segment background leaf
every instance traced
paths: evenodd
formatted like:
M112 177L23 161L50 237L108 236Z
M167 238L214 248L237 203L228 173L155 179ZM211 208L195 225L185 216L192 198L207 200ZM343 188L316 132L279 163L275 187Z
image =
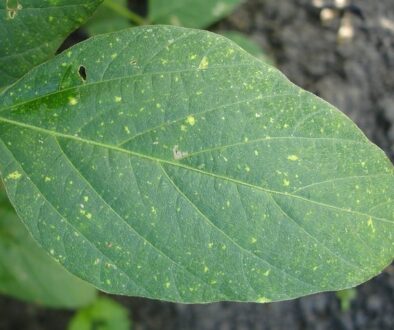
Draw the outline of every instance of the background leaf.
M261 60L266 62L268 64L274 64L272 63L272 59L265 55L260 45L252 39L245 35L241 33L234 31L226 31L220 34L231 40L237 44L242 48L248 52Z
M52 307L59 307L74 308L88 304L95 299L96 294L96 290L91 286L72 275L51 258L33 240L30 236L25 227L19 220L8 201L1 186L0 187L0 292L24 300Z
M121 16L109 8L105 6L100 6L96 12L93 16L83 27L90 36L94 36L94 35L117 31L131 26L129 20ZM111 0L116 4L125 8L126 11L127 5L127 0Z
M142 296L182 302L207 302L221 300L254 301L261 302L288 299L320 291L341 289L359 284L380 272L393 259L393 206L394 184L393 167L383 152L370 142L350 120L329 104L293 85L276 69L255 58L227 39L208 32L165 26L148 26L96 37L80 44L34 70L17 84L3 93L0 99L0 169L13 204L36 240L72 272L108 292ZM78 73L82 65L86 70L85 80Z
M206 27L210 25L231 13L236 6L240 4L243 0L201 0L197 1L193 0L169 0L165 1L159 0L149 0L149 18L152 23L168 24L187 27L202 28Z
M91 305L78 311L71 321L68 330L90 330L94 329L105 330L131 330L131 323L128 316L128 311L123 306L108 298L104 297L100 297Z
M0 88L10 84L22 76L32 68L50 58L68 35L85 21L103 0L59 0L55 1L47 0L5 0L0 2Z

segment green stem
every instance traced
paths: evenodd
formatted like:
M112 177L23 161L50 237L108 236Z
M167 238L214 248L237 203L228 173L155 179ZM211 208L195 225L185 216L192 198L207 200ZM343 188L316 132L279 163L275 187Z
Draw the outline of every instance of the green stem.
M116 3L111 0L104 0L103 5L112 10L121 16L122 16L128 19L134 23L138 25L146 25L147 23L148 22L144 18L125 7Z

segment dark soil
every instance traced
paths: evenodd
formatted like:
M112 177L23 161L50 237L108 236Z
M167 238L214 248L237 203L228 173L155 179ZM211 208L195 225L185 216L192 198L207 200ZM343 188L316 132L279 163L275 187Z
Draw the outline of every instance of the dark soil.
M355 30L354 39L344 43L337 42L340 19L336 19L328 25L323 25L319 17L319 10L312 6L312 0L249 0L229 18L213 27L214 31L234 29L252 36L276 61L278 67L295 83L329 101L350 116L373 142L382 147L394 162L394 0L364 0L352 1L359 8L349 15ZM376 278L357 288L357 294L348 311L341 311L339 300L334 293L319 294L286 302L263 304L220 303L205 305L182 305L135 298L118 297L117 299L129 309L134 321L134 329L200 329L204 330L251 329L318 329L356 329L377 330L394 329L394 266L392 265ZM22 303L3 296L0 300L0 330L12 330L65 329L71 313L64 311L53 311ZM84 36L76 34L78 39Z

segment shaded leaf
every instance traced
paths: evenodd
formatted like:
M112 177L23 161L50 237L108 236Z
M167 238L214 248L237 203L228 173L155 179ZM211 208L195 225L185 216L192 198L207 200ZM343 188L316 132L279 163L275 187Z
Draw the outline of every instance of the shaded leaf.
M208 32L173 27L158 26L136 28L94 38L78 45L37 68L0 97L0 168L12 203L36 240L72 272L108 292L185 302L205 302L221 300L255 301L262 302L287 299L321 291L342 289L363 282L380 272L393 258L393 207L394 185L393 167L382 151L370 142L351 121L331 105L293 85L276 69L255 58L227 39ZM77 79L80 66L86 67L86 80Z
M114 32L131 26L129 20L121 16L109 8L105 6L100 6L96 13L93 16L83 27L87 32L91 36L110 32ZM127 4L127 0L112 0L118 5L126 8Z
M55 1L47 0L5 0L0 2L0 38L1 42L0 51L0 88L12 83L22 76L32 68L52 57L65 38L88 18L103 0L59 0Z
M149 0L149 18L151 22L163 24L168 24L187 27L202 28L206 27L221 19L231 13L236 6L240 4L243 0L169 0L165 1L159 0Z
M100 297L91 305L80 310L72 319L68 328L70 330L89 330L93 329L108 330L131 330L131 323L128 317L128 311L123 306L108 298L104 297Z
M37 245L30 236L25 227L20 221L6 199L0 186L0 293L6 294L16 298L52 307L74 308L88 304L95 298L96 290L91 286L69 273L62 267L48 256L46 252Z
M262 60L271 65L272 61L269 57L265 55L262 49L259 44L247 36L241 33L234 31L225 31L220 34L231 40L237 44L242 48L248 52L261 60Z

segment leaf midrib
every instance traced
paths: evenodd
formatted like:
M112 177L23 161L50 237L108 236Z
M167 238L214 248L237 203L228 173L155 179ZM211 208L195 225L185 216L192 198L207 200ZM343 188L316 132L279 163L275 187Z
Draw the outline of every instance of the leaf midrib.
M324 207L331 208L339 211L375 219L375 220L394 225L394 222L388 219L379 217L369 214L339 207L332 205L304 198L304 197L287 192L283 192L279 191L252 185L252 184L229 177L201 170L181 163L155 157L122 148L116 146L103 143L75 136L54 131L9 119L0 116L0 122L4 122L13 125L25 128L55 137L58 137L73 140L79 142L113 150L116 151L152 161L182 168L223 180L248 187L254 189L266 192L266 193L280 195L297 199ZM289 139L298 137L288 137Z

